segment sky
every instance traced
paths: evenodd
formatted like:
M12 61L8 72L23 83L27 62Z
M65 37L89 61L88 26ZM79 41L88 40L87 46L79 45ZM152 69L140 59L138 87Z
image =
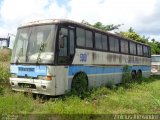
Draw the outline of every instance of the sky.
M127 31L131 27L139 34L147 37L154 38L158 41L160 41L160 0L0 0L0 36L6 36L10 33L16 35L17 27L21 24L35 20L50 19L70 19L75 21L80 22L84 20L92 24L99 21L106 25L111 24L124 24L119 28L121 32L122 31ZM12 35L12 41L12 45L14 41L14 37Z

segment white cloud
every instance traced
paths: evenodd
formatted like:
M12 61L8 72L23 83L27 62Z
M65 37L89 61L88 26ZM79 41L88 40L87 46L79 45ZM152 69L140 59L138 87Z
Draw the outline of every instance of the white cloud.
M34 20L42 19L57 18L62 18L68 15L65 7L64 5L60 7L57 3L56 0L3 0L3 1L0 7L0 24L1 22L0 31L0 36L7 36L9 32L10 33L16 34L17 27L21 24L27 22ZM12 36L11 43L13 43L14 39Z
M14 33L15 35L17 27L22 23L27 22L33 20L41 19L56 18L66 18L81 22L83 19L91 23L95 23L95 22L99 21L105 24L123 24L125 25L120 28L124 30L125 30L129 28L129 27L133 27L135 30L141 34L144 34L150 36L156 36L160 30L159 23L160 25L160 18L159 14L160 8L160 2L157 0L72 0L66 1L68 0L63 0L63 4L62 5L62 1L54 0L3 0L3 1L0 5L0 35L3 34Z
M99 0L71 0L70 3L71 9L71 13L69 17L76 20L80 21L84 19L89 22L94 23L92 22L100 21L105 24L124 24L128 29L130 26L133 27L137 28L142 24L143 24L141 20L146 17L147 17L154 13L153 12L156 0L103 0L105 1Z
M67 13L65 9L67 8L63 7L59 7L55 0L19 0L4 0L3 2L0 10L1 20L3 22L3 26L1 26L0 25L1 29L6 29L4 30L8 33L9 32L15 33L17 27L22 23L34 20L42 19L55 18L61 18L65 16L66 16Z

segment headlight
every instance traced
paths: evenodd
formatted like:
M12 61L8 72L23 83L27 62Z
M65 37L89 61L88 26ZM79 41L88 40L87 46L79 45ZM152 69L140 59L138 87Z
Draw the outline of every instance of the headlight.
M47 76L38 76L38 79L45 80L52 80L53 77L49 75Z

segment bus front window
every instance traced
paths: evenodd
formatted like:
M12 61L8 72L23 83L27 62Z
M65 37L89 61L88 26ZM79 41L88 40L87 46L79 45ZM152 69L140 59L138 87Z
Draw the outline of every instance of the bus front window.
M24 29L20 29L18 30L15 42L12 55L11 60L12 63L22 63L26 62L26 56L28 43L30 28L22 28Z
M37 26L24 28L20 28L18 32L18 36L16 39L14 48L15 52L13 52L11 62L14 63L50 63L48 64L53 63L54 57L54 48L55 42L54 38L55 34L55 25L44 25L40 26ZM20 31L25 31L26 28L26 32L22 32Z

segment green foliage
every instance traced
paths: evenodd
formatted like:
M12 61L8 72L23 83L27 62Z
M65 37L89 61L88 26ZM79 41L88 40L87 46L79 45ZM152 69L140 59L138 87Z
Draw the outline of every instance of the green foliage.
M71 90L72 94L79 96L80 98L84 98L86 95L86 91L88 91L88 79L86 75L87 74L85 74L82 72L81 72L76 75L74 77L72 81Z
M107 81L107 82L105 86L111 89L113 89L115 86L114 80L111 80Z
M91 26L104 31L110 31L118 29L120 29L118 28L124 24L113 25L115 24L105 25L100 22L97 22L93 24L93 25L83 20L82 19L82 23L86 25Z
M37 59L37 63L41 62L41 57L40 59L41 54L44 50L46 46L46 43L42 42L41 43L39 50L38 56Z
M2 86L0 86L0 95L4 95L4 87Z
M141 37L140 35L136 33L132 27L131 26L127 32L120 32L119 34L126 38L134 40L139 42L146 43L147 43L149 38L145 38L145 36Z
M11 54L11 50L9 49L0 49L0 62L3 62L10 61Z
M109 89L105 87L102 87L94 89L90 92L90 96L84 99L80 99L79 97L75 96L66 96L66 97L62 99L61 97L57 98L53 98L48 101L44 102L46 103L41 103L38 98L38 100L34 100L30 97L29 96L25 97L22 93L14 93L10 91L10 90L6 88L4 89L4 93L0 98L0 114L2 115L13 114L24 114L24 116L27 114L32 114L35 118L34 114L37 114L41 116L41 118L46 118L46 114L59 115L56 117L72 118L79 119L83 117L81 116L76 116L75 114L85 114L87 118L85 119L89 119L90 117L94 117L94 114L159 114L160 110L159 108L160 106L160 91L160 87L160 83L159 79L155 78L147 78L141 83L143 84L131 83L129 89L124 88L126 87L120 86L115 89ZM74 113L75 116L73 116Z
M127 65L123 67L122 74L122 83L123 85L127 85L131 80L131 72L128 65Z
M149 36L147 39L145 36L141 36L137 33L136 33L132 27L127 31L125 32L116 33L126 38L134 40L139 42L148 44L151 48L151 53L154 54L160 54L160 42L156 41L153 37L153 39L150 40L152 41L149 41Z
M154 54L160 54L160 42L156 41L154 40L156 39L152 39L151 42L147 43L150 45L151 49L151 53Z
M10 76L9 72L9 68L5 68L0 65L0 84L3 85L8 85L9 83L9 76Z
M93 26L92 24L93 27L100 29L104 31L110 31L114 30L119 29L119 28L121 25L122 24L114 25L112 24L108 25L104 25L100 22L96 22Z

